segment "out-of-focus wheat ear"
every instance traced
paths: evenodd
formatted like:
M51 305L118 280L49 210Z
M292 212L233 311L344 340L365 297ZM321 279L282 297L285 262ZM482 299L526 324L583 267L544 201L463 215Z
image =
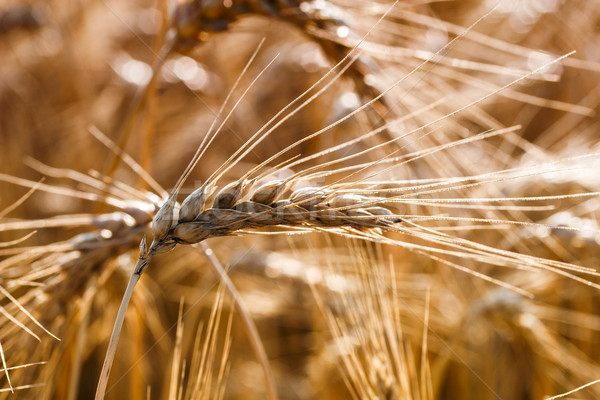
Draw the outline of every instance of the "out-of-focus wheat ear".
M150 261L151 254L147 248L145 235L140 242L139 251L139 257L130 277L129 281L121 302L113 328L106 353L96 392L95 400L103 400L105 396L108 380L114 359L127 308L131 298L135 286L139 280L141 275Z
M274 378L269 364L267 355L257 329L239 293L211 249L203 241L192 246L202 250L211 265L231 295L238 310L241 316L252 348L263 371L267 395L268 400L274 400L278 399Z

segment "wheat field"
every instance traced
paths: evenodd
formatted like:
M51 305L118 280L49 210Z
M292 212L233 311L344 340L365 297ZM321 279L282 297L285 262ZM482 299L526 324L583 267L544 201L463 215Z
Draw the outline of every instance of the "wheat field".
M3 0L0 9L0 399L503 399L600 399L600 235L599 56L600 3L595 0L453 0L339 0L26 1Z

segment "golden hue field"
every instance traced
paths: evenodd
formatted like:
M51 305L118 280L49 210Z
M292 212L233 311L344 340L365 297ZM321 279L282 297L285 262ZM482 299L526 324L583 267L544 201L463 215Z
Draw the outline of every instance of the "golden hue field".
M94 399L118 310L131 275L140 278L131 296L107 385L105 399L554 399L600 399L600 236L600 148L599 144L600 2L580 0L399 0L247 0L158 2L145 0L3 1L0 11L0 397L14 399ZM228 270L229 287L217 273L220 265ZM149 240L138 256L141 238Z

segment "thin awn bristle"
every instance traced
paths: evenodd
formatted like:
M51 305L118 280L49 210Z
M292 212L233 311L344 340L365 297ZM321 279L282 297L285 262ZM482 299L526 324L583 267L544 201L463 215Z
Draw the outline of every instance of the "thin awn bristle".
M223 174L251 151L268 136L286 121L325 92L358 58L360 54L360 46L364 40L368 37L375 28L397 4L399 0L396 0L379 19L347 54L331 68L316 82L284 107L277 113L254 134L246 143L254 142L242 153L245 145L236 151L223 165L230 164L226 170L221 172L214 180L219 179ZM343 67L324 86L267 130L267 128L297 102L303 98L334 72L339 66ZM288 147L265 160L246 174L242 179L246 179L253 173L287 151ZM380 99L384 95L382 94L368 103L370 104ZM291 145L293 147L297 146L305 140L302 139ZM311 139L315 134L306 137L306 140ZM233 161L240 152L241 154L236 161ZM362 109L368 106L368 104L360 108Z
M251 149L257 145L282 124L291 117L322 94L357 60L360 55L360 49L362 44L385 18L398 4L400 0L395 0L382 14L378 20L371 26L360 40L332 67L320 78L306 90L286 105L256 132L248 141L254 140L274 122L290 108L306 96L323 82L340 67L340 71L336 72L332 79L314 94L297 107L282 118L279 121L260 136L253 144L239 159L243 158ZM263 166L271 162L277 156L273 156L258 165ZM287 150L285 149L277 154L279 155ZM374 102L379 99L373 99L372 102Z
M228 117L232 115L233 112L237 106L243 99L248 92L273 63L274 63L279 56L277 53L271 60L257 75L248 86L247 88L236 102L232 108L230 112L224 120L225 122ZM237 156L236 152L218 168L213 173L206 182L209 184L213 184L231 168L230 162ZM246 143L245 143L237 150L241 152ZM217 133L221 128L220 126L217 130Z
M38 184L42 184L46 178L42 178L38 183L30 187L28 191L17 200L7 207L0 211L0 219L4 218L7 215L17 208L27 200L31 195L37 191L39 186Z
M282 150L275 155L266 160L265 163L272 161L276 157L288 151L306 141L316 137L349 119L361 111L367 108L397 87L403 82L430 62L433 58L447 53L462 37L467 35L476 25L492 14L499 4L497 4L467 28L459 35L451 40L431 56L379 94L374 98L357 108L348 114L318 131L308 135ZM443 117L423 127L424 128L447 118ZM526 77L521 77L512 83L505 86L508 87L520 81ZM466 106L448 115L448 117L457 113L468 107ZM469 105L469 107L475 104L480 101L477 101ZM388 142L394 142L398 139L393 139ZM485 100L486 96L480 100L481 101ZM536 71L527 75L533 75ZM546 66L538 69L543 70ZM387 10L391 11L393 6ZM494 94L492 92L488 97ZM396 1L394 5L398 2ZM355 48L359 46L358 44ZM498 89L502 90L503 88Z
M263 38L253 53L241 72L236 79L212 122L207 132L188 165L180 177L176 185L176 191L180 190L183 185L205 152L221 130L235 109L244 96L242 95L235 104L227 116L222 120L220 125L215 129L213 135L213 130L230 98L255 59L264 42L265 39ZM248 87L245 92L246 93L251 88L258 78L268 67L267 65Z
M0 313L5 316L8 320L12 322L17 326L22 329L34 338L39 342L41 342L41 338L28 328L20 321L11 315L4 307L0 306Z
M421 130L438 123L450 117L458 114L467 109L508 88L515 85L528 77L573 54L575 52L570 52L549 62L542 66L485 95L484 96L461 107L452 112L447 114L424 125L397 138L395 138L357 153L331 161L330 163L346 161L373 150L390 144ZM370 103L367 103L329 126L303 138L292 144L268 159L260 165L264 165L276 157L288 151L303 142L317 136L327 130L344 120L350 117ZM259 143L255 142L253 146ZM249 149L253 148L250 145ZM377 164L377 161L372 162ZM247 153L245 152L241 157ZM392 88L387 89L391 90ZM398 150L393 151L397 152Z
M490 130L462 139L445 144L440 145L433 148L419 150L399 156L393 156L401 149L395 150L381 159L365 163L352 165L330 170L308 174L305 179L313 179L321 177L328 176L348 171L354 171L361 172L374 166L394 164L386 169L376 171L378 175L390 170L410 163L425 157L427 157L448 149L467 144L514 132L521 128L518 124L517 126L496 130ZM347 156L346 159L337 159L306 170L310 172L324 166L332 165L356 157L369 153L374 148L369 148L364 151ZM418 130L414 130L398 138L398 140L407 137ZM352 182L352 185L360 184L360 180ZM371 175L366 178L370 179L376 175ZM352 174L346 176L349 178Z
M0 181L3 181L17 185L30 188L34 188L39 191L44 191L50 193L96 202L100 202L112 205L116 205L120 204L119 200L110 196L104 196L93 193L72 189L72 188L56 186L46 184L12 176L0 173Z
M5 247L9 247L17 245L27 240L31 237L37 233L37 231L32 231L17 239L10 241L8 241L0 242L0 249ZM3 230L2 229L0 226L0 230ZM0 225L1 226L1 222Z
M67 179L77 183L80 183L90 188L90 191L96 190L101 192L105 192L115 197L127 199L133 196L139 199L148 200L137 191L126 191L115 186L94 178L92 176L69 169L51 167L43 163L32 158L28 158L24 161L26 165L40 173L46 176L61 179Z
M380 133L386 129L415 117L421 114L432 110L437 106L442 104L448 100L447 98L441 98L406 115L387 122L382 126L359 136L359 137L348 140L347 141L307 156L293 162L285 166L288 168L293 168L301 164L326 155L333 153L333 152L345 149L353 145L361 142L371 137Z
M223 165L227 165L227 169L218 168L221 169L220 174L214 174L213 180L219 179L222 176L238 162L249 153L273 132L289 119L325 92L347 69L358 56L358 54L351 58L349 62L338 71L331 80L310 97L275 123L278 117L294 104L308 94L311 90L319 85L333 71L342 64L345 58L329 70L323 77L301 94L283 108L248 139L246 143L226 160ZM270 157L262 162L245 175L245 179L252 173L269 163L287 150L287 148ZM293 144L294 147L302 143L301 139ZM273 126L269 127L273 122Z
M10 378L9 371L8 373L9 370L6 363L5 354L1 342L0 345L0 357L6 378L11 392L14 393L14 389Z
M87 129L93 136L95 138L113 152L117 156L124 161L127 166L150 186L154 190L162 197L166 197L167 193L157 181L138 163L129 155L121 149L111 140L95 126L91 126Z
M518 78L507 84L467 104L441 117L429 122L414 130L409 132L398 138L395 138L388 141L372 147L361 152L357 153L335 160L337 162L345 161L363 153L369 152L376 148L382 147L419 131L436 124L452 116L454 116L474 106L479 103L483 102L487 99L504 90L513 86L539 71L544 69L551 65L560 61L565 58L566 58L575 53L574 51L573 51L555 59L527 74Z
M476 242L452 236L438 232L434 229L428 228L419 225L407 219L405 223L428 233L425 235L422 233L417 233L399 227L395 228L406 234L425 238L436 243L455 248L463 249L488 258L492 261L510 260L510 262L519 265L534 267L538 266L554 272L561 271L560 274L569 274L562 269L593 275L600 275L595 269L583 267L563 262L555 261L499 249L481 244ZM581 282L585 282L589 285L597 285L589 281L578 277ZM435 248L430 250L437 251Z
M0 292L14 304L23 313L36 325L53 338L60 341L60 339L43 326L26 308L1 285L0 286Z
M396 163L391 167L375 173L363 179L369 179L390 169L407 164L423 157L431 155L443 150L467 143L471 143L480 140L486 139L490 137L511 132L519 128L518 126L495 131L486 132L444 145L441 145L433 149L416 152L417 155L412 156L408 154L404 156L391 158L385 158L371 162L354 166L340 168L336 170L311 173L313 170L317 170L329 165L354 157L362 153L370 151L370 149L339 159L317 165L306 169L292 176L285 181L287 185L294 180L297 182L304 180L310 180L318 177L322 177L342 172L355 170L355 172L342 178L327 187L332 187L340 181L348 178L357 173L367 169L375 165L395 161L399 158L408 158L400 164ZM360 181L360 180L344 184L338 184L335 191L342 191L347 187L351 186ZM390 157L399 150L395 150L389 157ZM307 174L301 179L298 177Z

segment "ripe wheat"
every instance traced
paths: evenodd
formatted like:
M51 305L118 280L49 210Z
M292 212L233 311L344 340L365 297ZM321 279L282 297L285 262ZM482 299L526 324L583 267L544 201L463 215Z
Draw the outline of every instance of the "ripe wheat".
M428 323L424 323L420 391L403 384L412 376L404 367L412 361L391 344L400 340L398 300L381 293L387 289L379 272L382 257L363 253L355 238L412 253L531 297L537 283L527 282L519 272L545 273L578 281L596 290L598 272L571 259L542 254L544 249L562 251L562 244L542 246L532 252L519 242L518 230L548 230L583 236L590 229L532 222L527 213L553 211L554 202L598 197L598 193L588 187L545 195L508 193L519 180L567 172L598 156L594 153L539 162L537 166L512 166L511 150L540 151L518 136L519 126L504 128L479 107L496 95L582 115L590 115L590 109L519 93L516 86L530 80L556 80L557 74L546 70L557 64L574 65L579 61L559 56L529 70L450 58L447 53L460 39L487 42L480 34L443 23L455 37L437 51L410 52L407 48L369 42L371 32L381 25L394 35L390 19L411 18L414 24L435 25L428 16L373 2L338 15L345 7L335 7L331 2L249 1L218 2L190 1L177 5L161 39L165 44L151 72L155 84L167 58L181 52L189 55L199 43L215 38L215 33L234 30L234 23L249 15L267 16L290 23L308 35L336 65L256 132L188 196L182 197L184 184L221 131L243 98L259 86L271 63L258 74L232 107L230 100L258 53L257 49L235 83L189 165L169 194L122 150L134 124L123 124L115 146L96 129L90 130L139 176L152 191L137 189L112 178L115 168L88 175L29 162L32 167L47 176L69 180L78 186L74 189L2 175L0 179L41 191L102 203L119 211L73 215L29 221L0 220L0 231L65 227L88 227L92 229L63 242L28 248L10 248L28 240L30 234L0 244L3 295L8 299L0 310L13 323L0 327L0 351L9 387L13 385L11 364L5 362L5 349L19 348L23 329L35 340L41 339L21 319L41 327L54 322L52 304L66 304L81 295L80 312L88 311L98 282L106 282L115 266L111 261L139 246L139 257L120 309L100 382L106 386L127 304L135 285L155 254L168 252L181 244L198 244L215 237L267 233L289 238L292 234L331 233L352 243L352 252L365 268L355 274L367 277L359 295L343 294L342 303L365 301L337 319L326 304L327 293L315 295L334 337L351 337L357 331L366 338L359 350L364 362L351 352L342 357L344 374L355 398L396 396L400 390L406 397L433 396L426 357ZM350 77L365 105L353 105L325 127L298 140L233 178L232 170L262 142L267 142L284 122L334 88L345 77ZM291 153L365 111L370 112L368 130L300 157ZM439 93L423 85L423 99L415 95L416 74L424 70L426 78L437 77L482 86L488 91L454 105L451 88L441 84ZM226 363L223 358L218 368L218 395L211 391L209 365L215 349L193 361L197 381L192 391L223 396ZM405 62L407 69L396 82L372 84L380 61ZM492 161L492 172L469 163L459 149L477 144ZM169 393L175 399L181 358L181 327L178 332ZM485 85L457 68L512 77L512 81ZM133 122L153 90L153 83L140 87L129 117ZM223 301L218 297L209 321L207 344L213 346ZM382 21L355 35L361 10ZM390 111L406 97L415 99L418 107L398 116ZM441 174L403 173L420 162ZM487 266L516 271L512 276L488 273ZM353 326L365 309L369 317L367 327ZM433 137L441 124L451 132L441 140ZM30 307L47 322L27 312L22 319L13 317ZM529 57L530 51L511 47L509 53ZM531 316L520 307L514 314L524 321ZM408 86L401 96L391 93L404 82ZM478 233L491 231L492 240L479 240ZM466 113L471 114L464 126L455 121ZM576 371L576 357L568 358L570 371ZM518 243L508 251L499 241ZM71 399L78 393L75 384L69 388ZM590 364L589 372L579 374L587 380L594 370ZM489 46L496 49L504 45L489 40ZM376 323L379 317L386 323L384 331ZM32 367L19 355L23 369ZM0 219L13 210L12 206L0 213ZM104 397L104 388L98 388L97 397ZM153 240L147 246L145 236L151 234ZM10 292L26 293L13 298ZM76 370L82 361L73 360ZM227 105L232 110L223 118ZM455 131L463 135L450 139ZM226 330L231 331L231 315ZM230 352L224 345L225 359ZM433 63L441 68L428 69Z

